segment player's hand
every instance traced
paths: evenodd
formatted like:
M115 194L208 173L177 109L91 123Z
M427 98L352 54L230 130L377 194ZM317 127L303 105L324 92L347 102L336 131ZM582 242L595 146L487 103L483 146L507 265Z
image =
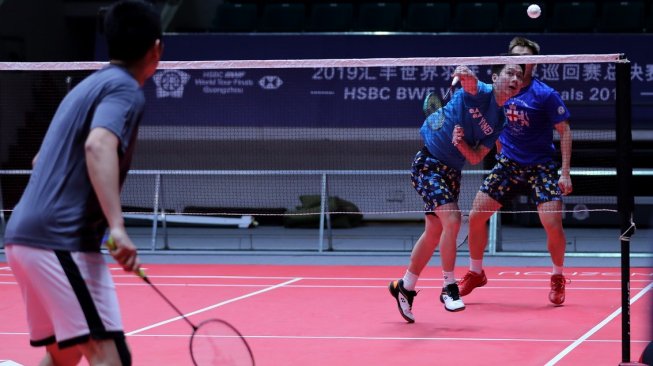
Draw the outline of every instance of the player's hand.
M452 134L452 143L455 147L456 146L461 142L462 142L464 135L464 129L459 125L455 125Z
M124 228L112 228L110 231L110 241L108 244L112 257L120 264L125 271L138 271L140 267L140 263L138 257L136 247L127 234Z
M560 187L562 194L566 196L567 195L571 194L573 190L573 187L570 175L568 174L562 174L558 182L558 186Z
M477 78L472 70L466 66L462 65L457 67L451 77L457 77L460 79L460 83L463 89L469 94L476 95L477 91Z

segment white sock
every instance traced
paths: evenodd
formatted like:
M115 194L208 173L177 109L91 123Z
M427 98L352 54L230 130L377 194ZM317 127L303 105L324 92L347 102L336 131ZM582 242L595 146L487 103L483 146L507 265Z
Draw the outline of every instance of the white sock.
M471 259L470 257L470 271L474 272L477 274L478 274L482 273L483 269L482 265L483 263L483 259L475 260L477 259Z
M451 272L443 271L443 275L445 287L447 285L456 283L454 272L452 270Z
M417 280L418 280L419 276L414 274L407 270L403 278L403 285L406 290L413 291L415 290Z
M562 275L563 273L563 266L558 266L554 264L552 269L553 275Z

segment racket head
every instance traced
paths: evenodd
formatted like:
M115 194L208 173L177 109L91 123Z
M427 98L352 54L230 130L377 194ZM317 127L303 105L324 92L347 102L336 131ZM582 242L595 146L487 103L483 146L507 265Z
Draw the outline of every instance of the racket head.
M241 333L232 324L220 319L208 319L198 324L192 334L190 342L190 350L192 361L195 366L223 365L226 366L254 366L255 364L253 353L249 345Z
M442 102L435 92L427 94L423 102L422 110L426 117L427 117L434 113L443 106Z

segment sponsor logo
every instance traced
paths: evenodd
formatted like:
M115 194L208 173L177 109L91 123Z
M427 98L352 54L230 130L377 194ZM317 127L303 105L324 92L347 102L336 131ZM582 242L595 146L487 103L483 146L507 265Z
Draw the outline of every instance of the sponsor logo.
M262 89L271 90L277 89L283 85L283 82L281 78L277 76L271 75L273 76L264 76L259 80L259 84Z
M165 70L157 72L153 77L153 80L156 86L156 94L157 98L164 98L168 97L175 98L183 98L184 88L190 79L190 75L184 71L174 70Z

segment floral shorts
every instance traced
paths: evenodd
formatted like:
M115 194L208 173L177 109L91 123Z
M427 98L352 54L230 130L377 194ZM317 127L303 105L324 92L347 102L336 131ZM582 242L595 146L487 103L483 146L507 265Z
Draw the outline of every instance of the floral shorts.
M426 148L422 148L415 156L411 171L411 179L413 187L425 202L425 211L430 212L434 211L436 207L449 203L457 202L460 191L461 172L444 164L431 155Z
M558 172L559 164L554 161L536 165L524 166L507 158L500 153L497 157L497 162L490 173L485 179L480 188L480 191L485 193L498 202L504 204L514 197L515 194L522 193L524 188L530 191L530 198L534 201L536 205L551 201L562 200L562 195L558 183L560 176Z

